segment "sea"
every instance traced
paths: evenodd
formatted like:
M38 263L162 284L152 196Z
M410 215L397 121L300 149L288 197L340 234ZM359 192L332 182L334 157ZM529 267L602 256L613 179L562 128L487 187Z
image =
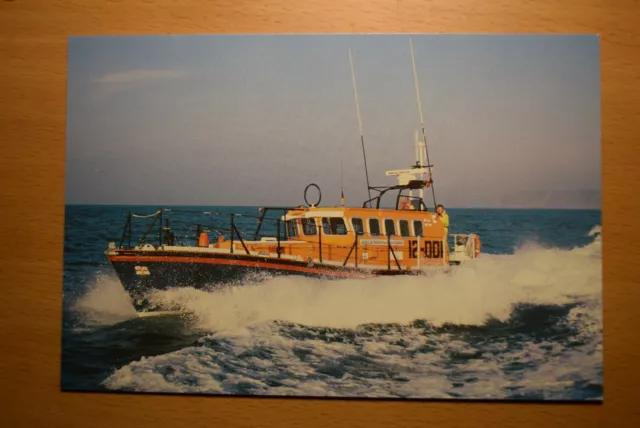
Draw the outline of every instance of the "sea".
M91 206L67 205L64 250L61 389L69 391L149 392L224 395L415 399L603 401L601 210L449 209L450 233L478 233L482 241L482 254L472 262L426 276L367 279L326 280L297 277L249 278L233 287L211 292L186 288L173 288L153 293L153 301L182 311L139 317L104 254L109 242L120 242L128 213L153 214L158 206ZM248 236L256 228L257 207L172 207L187 210L224 213L208 227L228 225L230 211L246 215L235 218L239 230ZM196 217L170 223L178 238L192 234ZM149 219L141 219L132 232L136 238L149 226ZM273 233L273 229L265 223L264 232Z

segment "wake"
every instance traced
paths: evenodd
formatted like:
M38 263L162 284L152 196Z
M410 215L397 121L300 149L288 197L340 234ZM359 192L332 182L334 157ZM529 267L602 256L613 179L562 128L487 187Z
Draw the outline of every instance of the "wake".
M261 282L210 292L188 288L178 288L154 292L149 297L151 302L163 308L177 309L193 314L199 327L214 332L225 331L239 333L245 329L272 321L282 321L311 326L354 329L363 324L378 323L408 324L416 320L425 320L435 326L446 324L469 325L483 325L488 319L507 320L512 312L514 305L521 303L559 305L578 302L599 306L602 280L600 227L591 230L594 241L588 245L567 250L543 247L537 244L525 244L509 255L482 255L472 263L462 265L447 273L443 272L421 277L382 277L373 279L321 280L290 276L270 278ZM103 278L76 306L87 314L96 323L119 322L137 315L116 278Z
M194 314L199 328L215 331L238 331L270 321L283 321L311 326L320 326L336 328L355 328L366 323L388 323L407 324L417 320L426 320L435 326L447 323L461 325L481 325L491 318L503 321L509 318L514 305L523 303L557 305L578 302L599 306L602 278L600 228L595 228L590 234L595 240L589 245L568 250L543 247L537 244L525 244L509 255L482 255L472 263L460 266L451 271L420 277L382 277L373 279L321 280L298 277L275 277L257 283L210 292L188 288L178 288L154 292L149 296L152 303L164 308L176 309ZM84 311L93 322L106 324L125 320L137 316L134 309L116 278L102 278L76 306L79 310Z

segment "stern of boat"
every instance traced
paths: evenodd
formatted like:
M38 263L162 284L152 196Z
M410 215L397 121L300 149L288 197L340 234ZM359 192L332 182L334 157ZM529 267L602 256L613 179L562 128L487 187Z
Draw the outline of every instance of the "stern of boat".
M458 265L465 262L475 259L479 256L481 248L481 242L478 234L453 234L449 235L449 243L451 250L449 257L450 264Z

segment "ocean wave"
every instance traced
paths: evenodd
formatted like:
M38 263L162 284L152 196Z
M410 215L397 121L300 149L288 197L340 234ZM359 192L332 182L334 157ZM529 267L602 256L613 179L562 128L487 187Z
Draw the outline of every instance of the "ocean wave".
M352 332L309 328L298 325L285 325L269 322L245 330L244 334L226 335L212 334L201 339L201 345L133 362L118 370L105 380L104 385L113 390L190 393L293 396L419 398L515 399L573 399L571 389L577 385L590 385L596 398L601 392L601 347L590 342L579 347L557 342L551 338L511 343L509 337L498 334L473 340L454 333L409 326L395 326L361 327ZM576 333L567 335L566 342L581 334L580 328Z

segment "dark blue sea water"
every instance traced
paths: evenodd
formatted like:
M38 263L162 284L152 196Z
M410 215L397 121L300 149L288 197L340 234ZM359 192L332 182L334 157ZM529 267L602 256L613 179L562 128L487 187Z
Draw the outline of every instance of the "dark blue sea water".
M474 262L428 277L382 278L371 280L326 281L292 277L273 278L218 292L176 289L156 293L153 297L157 303L184 308L183 314L139 318L103 253L109 242L120 240L128 211L151 215L158 207L67 206L64 247L62 388L68 390L96 390L226 394L358 397L560 400L602 400L601 242L599 238L600 211L542 210L450 209L450 233L480 233L484 253ZM228 216L214 218L184 214L171 216L171 226L179 238L195 234L191 222L200 222L211 230L228 228ZM234 219L240 231L255 231L257 207L181 207L180 209L243 213L248 216ZM139 237L149 222L135 223L133 237ZM266 222L264 232L273 233L276 229Z

